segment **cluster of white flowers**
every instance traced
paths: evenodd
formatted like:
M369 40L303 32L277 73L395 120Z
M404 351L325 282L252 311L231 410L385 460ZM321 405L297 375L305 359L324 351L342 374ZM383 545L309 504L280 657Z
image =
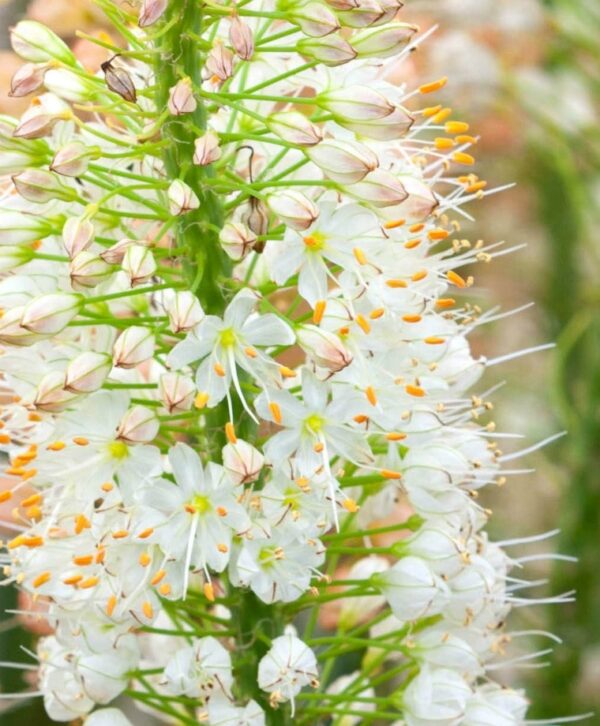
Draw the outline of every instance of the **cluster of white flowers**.
M482 486L503 483L502 460L486 397L469 393L491 361L473 357L465 336L491 317L462 297L473 280L459 269L491 259L499 245L471 242L460 235L465 203L487 194L486 183L471 172L474 138L449 109L423 103L446 79L416 87L399 79L420 39L413 25L395 21L402 3L391 0L243 0L239 3L144 0L138 9L100 1L126 50L101 37L108 58L97 75L89 74L59 39L37 23L21 21L12 32L13 49L28 63L13 78L13 95L42 91L20 119L0 119L1 169L6 178L0 214L0 369L14 398L2 408L2 444L13 486L0 497L15 505L4 561L5 584L16 583L42 607L54 633L39 642L39 687L50 717L61 722L84 716L123 693L172 722L260 726L264 723L359 722L363 716L409 724L515 725L524 723L527 699L491 680L506 643L503 622L526 582L509 574L515 562L483 532L489 514L477 500ZM315 634L320 609L336 599L341 608L337 636ZM362 655L361 669L330 682L335 658L351 653ZM101 710L88 717L87 726L129 722L120 712ZM347 555L352 568L345 577L337 567Z

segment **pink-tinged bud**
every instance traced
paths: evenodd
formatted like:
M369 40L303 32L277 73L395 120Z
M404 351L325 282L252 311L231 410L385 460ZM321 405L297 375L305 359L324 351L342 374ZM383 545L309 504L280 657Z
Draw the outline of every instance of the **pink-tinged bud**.
M258 236L267 234L269 227L269 217L267 208L264 202L254 197L251 197L247 207L242 216L242 221Z
M106 84L109 90L117 94L126 101L133 103L137 102L137 92L132 77L127 69L122 65L118 56L116 56L101 64L101 68L104 74Z
M153 357L155 344L155 338L152 332L145 327L141 326L132 326L125 329L122 334L118 337L113 347L113 364L117 367L127 369L134 368Z
M385 209L385 216L396 219L401 217L413 222L421 221L427 218L436 209L439 204L438 200L428 184L417 178L406 175L399 175L398 180L404 188L408 196L400 205L392 210L390 209Z
M52 220L36 215L28 214L15 211L0 211L0 240L3 245L17 245L29 243L56 233Z
M172 216L179 216L199 208L200 204L199 199L190 186L181 180L177 179L170 184L167 194L169 202L169 210Z
M308 36L315 37L322 37L334 32L340 28L337 18L325 5L319 2L309 0L306 4L296 6L288 11L289 21L299 26L303 33Z
M219 139L213 132L206 132L203 136L195 139L195 152L193 158L193 163L200 166L206 166L218 160L221 156L221 150L219 146Z
M229 36L231 44L239 58L243 60L250 60L254 52L254 42L252 32L248 25L241 20L239 16L234 16L230 25Z
M233 53L221 43L217 42L209 52L206 59L203 71L203 76L208 80L219 81L223 82L232 76L234 58Z
M144 240L137 240L125 238L119 241L99 254L100 258L110 265L116 264L120 264L123 262L127 249L133 245L145 245L150 244Z
M399 0L377 0L384 12L382 16L372 25L376 26L380 26L386 23L392 22L400 9L404 6L404 3Z
M350 195L363 202L369 203L376 207L386 207L399 204L405 200L408 195L404 187L394 175L389 172L380 170L375 170L359 183L349 186L345 191Z
M39 65L31 63L27 63L18 69L11 78L11 89L9 95L12 97L22 97L36 91L42 87L44 80L44 75L47 69L47 65Z
M348 121L340 118L336 118L337 123L347 129L352 131L358 135L377 140L384 141L396 140L405 135L414 123L414 118L402 107L396 107L394 111L389 115L385 117L376 119L361 121Z
M378 22L385 13L384 10L377 0L360 0L358 7L346 12L340 12L338 17L343 26L359 29L371 26Z
M257 449L245 441L238 439L235 444L229 443L222 450L223 464L231 479L238 485L250 483L258 479L264 463L264 457Z
M122 268L129 278L131 288L146 283L155 274L157 266L152 253L148 247L136 244L132 244L126 250L123 259Z
M323 38L314 39L308 38L301 39L296 45L297 51L301 54L307 57L329 66L335 66L344 64L354 59L358 54L351 45L338 35L331 35Z
M46 89L60 98L73 103L82 103L90 100L97 94L97 87L93 82L70 70L63 68L57 69L49 69L45 75L44 82Z
M187 77L182 79L174 86L170 89L169 93L168 110L171 115L177 116L194 112L197 107L197 102L194 96L193 92L191 79Z
M52 60L57 60L66 65L75 66L77 62L75 57L66 44L50 29L38 22L30 20L25 20L18 23L15 27L10 29L10 38L13 49L17 55L25 60L35 63L45 63Z
M67 144L56 153L50 166L50 170L58 174L69 177L78 177L82 175L87 171L90 160L99 158L101 152L97 147L91 148L79 141L75 141Z
M95 232L93 224L85 217L70 217L65 223L62 234L64 246L68 254L71 259L89 247L95 237Z
M388 99L379 92L364 86L354 85L345 88L328 91L318 96L316 100L320 107L332 113L336 118L342 121L365 121L386 117L393 113L395 107Z
M28 247L24 246L8 246L0 245L0 272L10 271L19 267L32 259L34 255L34 251Z
M197 390L193 380L189 377L177 372L170 372L162 375L159 380L159 393L160 399L166 409L169 413L189 411L192 407Z
M64 383L64 388L68 391L79 394L91 393L100 389L108 376L112 369L112 361L109 355L92 351L85 351L73 359L69 364L66 371Z
M417 26L404 23L392 23L380 28L371 28L358 33L352 37L352 46L360 58L374 57L381 58L389 57L398 54L412 39L418 30Z
M333 139L326 139L318 145L310 149L306 152L311 161L319 167L327 177L341 184L355 184L365 178L365 176L377 168L379 164L378 156L367 147L357 142L346 142Z
M296 230L302 231L308 229L317 218L319 214L319 210L317 206L302 193L290 190L270 194L267 199L268 205L275 215L281 219L286 225Z
M36 409L51 413L58 413L63 411L67 408L78 398L78 394L69 391L64 388L64 374L59 371L52 371L43 377L37 388L35 397L33 403Z
M302 325L297 331L297 337L298 343L308 357L315 365L333 372L337 372L348 366L353 361L353 356L337 335L314 325Z
M346 11L351 10L358 7L359 3L359 0L326 0L328 5L335 10L342 11Z
M149 443L155 438L158 433L160 425L155 413L150 409L140 405L130 408L121 420L117 428L117 439L128 444L138 444Z
M24 306L17 306L6 311L0 318L0 343L16 346L27 346L37 342L43 337L38 334L34 333L21 326L21 321L24 309Z
M35 139L42 138L50 133L58 121L63 120L68 117L64 114L59 114L46 112L37 107L33 107L24 113L13 133L14 138Z
M40 169L28 169L11 178L18 194L30 202L41 204L53 200L74 201L78 196L75 190L64 185L54 173Z
M81 308L82 299L80 295L68 293L53 293L38 297L25 306L21 320L21 326L32 332L47 335L54 335L62 331L78 314Z
M293 112L280 112L271 114L266 120L266 124L271 131L285 141L300 146L313 146L319 143L323 138L323 133L319 127L314 124L303 114L291 111Z
M196 296L189 291L176 291L168 290L163 293L162 303L163 307L169 318L170 330L175 333L186 332L194 328L205 317L204 312Z
M89 288L93 288L108 278L113 273L113 269L99 256L89 251L82 251L73 257L69 265L69 271L72 287L76 290L81 290Z
M257 237L253 231L243 223L237 222L231 222L224 225L219 235L220 242L227 255L234 261L241 261L254 247L257 241Z
M159 20L165 12L168 4L168 0L143 0L138 21L139 28L142 28L150 26Z

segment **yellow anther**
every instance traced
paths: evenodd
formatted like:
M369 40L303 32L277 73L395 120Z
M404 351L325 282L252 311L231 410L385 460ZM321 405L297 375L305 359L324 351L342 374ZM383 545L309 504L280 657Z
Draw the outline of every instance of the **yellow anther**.
M159 592L161 596L168 596L171 592L172 589L170 584L168 583L162 583L159 589Z
M404 280L398 279L391 279L386 281L386 285L391 288L393 289L406 288L408 283Z
M83 574L76 574L71 576L70 576L63 579L63 584L70 586L74 586L78 584L83 578Z
M417 385L407 384L405 388L406 393L414 397L422 397L426 395L424 389Z
M12 495L13 494L11 490L4 490L6 491L0 492L0 503L3 503L11 499Z
M147 528L138 534L137 537L140 539L145 539L149 537L154 533L154 529L152 528Z
M369 334L371 330L371 327L369 323L362 314L358 314L355 318L356 322L365 334Z
M221 506L217 506L215 510L218 515L218 516L223 517L227 516L228 512L228 511L225 507Z
M80 555L78 556L73 556L73 562L78 566L87 566L92 564L94 560L94 555Z
M229 547L225 544L224 543L220 543L216 545L219 552L224 554L228 552L229 551Z
M236 444L238 440L235 431L234 424L231 422L227 422L225 425L225 433L228 440L231 444Z
M457 152L452 155L452 159L457 163L469 166L475 164L475 158L471 155L464 152Z
M421 112L423 116L427 118L435 116L442 108L441 104L437 104L439 105L424 108Z
M198 409L203 409L206 405L209 399L209 394L205 392L199 392L196 396L194 400L194 406Z
M421 244L422 240L422 238L414 238L404 243L404 247L407 249L413 249L417 247Z
M395 442L403 440L407 437L407 434L398 432L390 432L386 434L385 438L390 441Z
M353 248L353 254L355 258L360 265L366 265L368 261L367 260L363 250L357 247Z
M212 584L207 582L203 586L203 592L205 596L210 602L214 602L215 600L215 596L214 589Z
M99 582L99 578L95 576L92 576L83 581L78 585L82 589L90 589L96 586Z
M463 134L469 131L469 124L465 122L457 121L448 121L445 125L445 129L447 133L454 134Z
M407 323L417 323L421 321L422 319L421 315L415 314L407 314L402 316L402 320Z
M441 241L447 239L450 233L446 230L442 229L435 229L428 232L428 237L430 241Z
M434 141L435 148L439 150L448 150L456 146L456 140L445 137L437 137Z
M432 116L432 123L439 124L443 123L451 116L452 112L451 108L446 107L439 110L436 114Z
M406 221L405 219L399 218L401 219L391 220L385 223L384 224L383 226L385 230L395 229L404 225Z
M150 582L152 586L158 585L164 578L166 575L166 571L163 569L159 569L152 578Z
M342 506L350 513L355 513L359 511L359 506L355 500L350 498L347 498L342 502Z
M151 556L146 552L142 552L144 553L141 553L138 560L139 564L143 567L147 567L151 562Z
M112 535L111 535L113 539L122 539L126 538L129 534L128 530L122 529L123 530L118 530L112 533Z
M75 532L78 536L84 529L90 529L91 525L90 521L82 514L78 514L75 520Z
M466 287L467 285L466 281L459 274L451 270L447 272L447 278L449 282L462 289Z
M48 571L46 571L41 573L33 580L32 584L34 588L38 588L48 582L51 578L51 573Z
M365 423L369 421L369 416L368 416L364 414L358 414L353 417L353 419L356 423L361 424Z
M410 277L413 282L417 282L422 280L426 278L428 274L427 270L420 270L416 272Z
M444 343L446 341L442 338L437 336L430 336L426 338L425 338L424 342L427 344L434 345L439 345Z
M218 362L217 362L213 365L213 369L216 374L220 377L224 377L226 376L226 372L222 364Z
M144 601L142 605L142 609L143 613L147 619L151 620L152 619L154 615L154 611L152 605L149 601Z
M297 376L296 372L290 368L286 366L280 366L279 369L280 374L285 378L293 378Z
M383 469L379 471L383 478L391 480L398 480L402 478L402 473L387 469Z
M268 406L272 416L275 423L281 424L282 420L282 416L280 406L276 402L271 401Z
M247 356L253 359L257 357L258 355L257 351L252 347L246 347L244 351Z
M327 303L325 300L320 300L315 303L315 306L312 317L312 320L315 325L319 325L323 318L326 309Z
M446 84L449 79L445 76L437 80L424 84L419 87L419 92L422 94L428 94L442 89Z
M105 610L108 617L111 617L113 613L117 603L117 598L114 594L110 596L109 597L106 606L106 610Z
M385 309L383 308L377 308L372 311L369 315L370 318L374 320L381 318L385 313Z
M313 446L313 451L314 449L315 453L322 453L324 449L325 448L323 443L322 442L318 442Z
M106 482L101 485L101 489L105 492L107 493L113 490L115 485L111 482Z
M31 506L38 504L42 501L42 494L36 493L31 495L25 499L21 502L21 506L25 508Z
M85 437L81 436L77 436L72 438L73 442L74 443L79 446L86 446L89 444L89 440Z
M375 391L373 387L372 386L368 386L364 391L367 398L367 399L372 406L376 406L377 404L377 396Z
M448 308L453 306L456 304L456 300L452 298L439 298L436 302L436 306L440 308Z

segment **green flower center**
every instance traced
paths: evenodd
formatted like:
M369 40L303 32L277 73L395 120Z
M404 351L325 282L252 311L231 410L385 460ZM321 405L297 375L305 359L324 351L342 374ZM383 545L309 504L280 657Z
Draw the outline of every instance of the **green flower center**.
M237 341L235 333L232 328L228 328L221 331L220 336L220 342L222 347L233 347Z
M325 423L325 419L320 415L315 413L307 417L304 422L304 426L308 433L314 434L318 434L323 428Z
M123 460L129 456L129 451L128 447L124 442L116 440L108 444L108 450L110 457L119 461Z
M204 514L211 510L212 506L209 497L205 495L197 495L192 499L191 504L197 514Z
M314 232L310 235L308 235L303 238L303 241L306 247L310 250L316 252L320 251L324 248L326 240L326 236L320 232Z

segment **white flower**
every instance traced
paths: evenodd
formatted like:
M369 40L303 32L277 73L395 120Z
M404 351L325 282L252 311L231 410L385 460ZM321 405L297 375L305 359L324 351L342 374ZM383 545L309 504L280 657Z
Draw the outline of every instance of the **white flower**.
M407 726L456 726L463 723L467 704L472 693L471 688L459 674L452 670L446 669L431 669L424 666L417 677L410 682L404 693L402 698Z
M164 668L163 682L168 692L177 695L183 695L193 698L207 699L214 693L220 691L225 694L229 693L233 680L231 669L231 659L227 650L213 637L206 637L196 641L193 645L185 647L177 651Z
M253 700L249 701L245 706L237 706L225 699L217 697L212 697L208 703L208 709L209 723L213 726L266 726L265 714L262 708Z

